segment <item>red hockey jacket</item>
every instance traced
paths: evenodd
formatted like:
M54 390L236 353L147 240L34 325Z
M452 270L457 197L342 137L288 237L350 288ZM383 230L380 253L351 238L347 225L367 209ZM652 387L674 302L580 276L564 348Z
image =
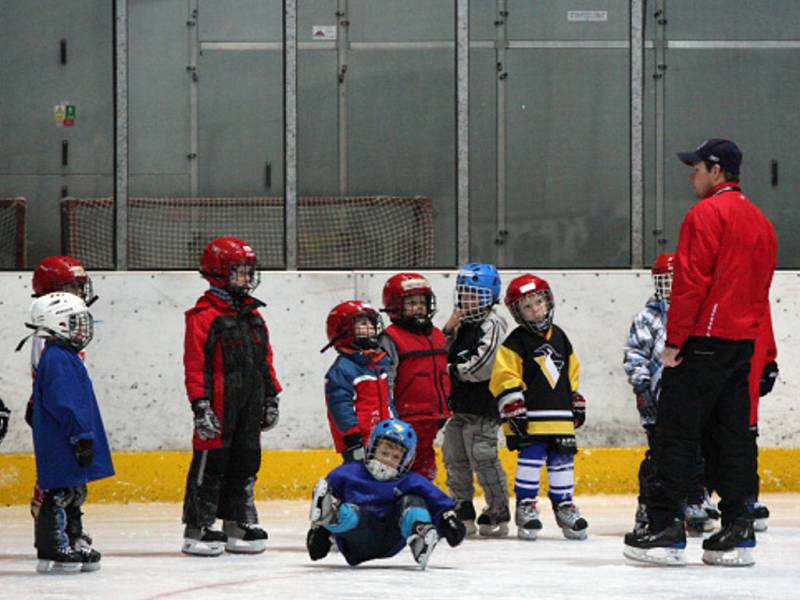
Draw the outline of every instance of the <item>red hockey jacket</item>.
M223 405L232 398L249 398L255 401L278 394L282 389L276 377L272 362L272 353L267 326L257 309L265 304L249 296L243 300L242 307L238 312L224 300L209 290L198 301L196 305L185 313L186 325L184 348L185 383L189 401L205 398L209 399L223 429L225 429ZM193 442L195 451L222 447L222 436L202 441L195 432Z
M760 210L743 195L737 184L726 182L716 186L688 212L681 227L674 265L674 278L667 322L667 345L680 348L690 336L719 338L731 340L755 340L768 308L768 293L776 263L777 243L773 226Z

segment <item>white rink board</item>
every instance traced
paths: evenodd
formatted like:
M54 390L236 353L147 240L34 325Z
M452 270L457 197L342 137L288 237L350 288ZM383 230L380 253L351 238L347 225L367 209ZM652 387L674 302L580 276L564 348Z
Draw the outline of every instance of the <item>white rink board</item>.
M182 272L95 272L92 277L100 300L91 308L97 322L95 339L87 349L87 362L114 450L189 449L191 420L183 386L182 349L184 326L183 313L207 287L198 274ZM268 304L263 313L270 328L277 372L283 386L280 426L264 437L264 448L322 448L331 446L322 393L324 375L334 358L332 349L322 356L318 351L326 342L324 324L328 312L337 302L357 298L381 306L381 288L391 272L264 272L256 295ZM633 315L641 309L651 290L649 271L538 271L552 284L557 302L555 321L569 334L581 363L581 390L588 400L588 421L578 435L580 446L620 447L644 444L631 393L621 366L622 347ZM772 287L773 315L781 372L775 391L762 401L759 445L766 447L796 447L800 438L800 420L793 418L799 409L792 393L800 379L800 349L793 339L800 327L800 272L778 272ZM12 349L28 331L24 326L30 304L30 273L0 273L0 347L5 348L0 365L0 396L13 411L11 428L1 452L30 452L30 433L22 418L30 392L29 345L17 354ZM439 310L434 322L441 327L451 311L454 279L452 272L426 272L437 294ZM503 271L504 286L520 272ZM498 310L512 323L504 306Z

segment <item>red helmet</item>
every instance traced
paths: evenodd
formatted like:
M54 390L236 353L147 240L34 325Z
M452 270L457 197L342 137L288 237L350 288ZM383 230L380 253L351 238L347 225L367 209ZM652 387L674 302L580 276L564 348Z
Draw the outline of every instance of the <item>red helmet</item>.
M671 296L671 291L673 278L675 253L662 253L657 257L652 266L651 272L655 289L656 298L669 303Z
M547 281L530 274L524 274L509 282L504 301L508 309L517 323L530 331L538 333L544 333L551 327L554 313L554 300L552 291ZM527 320L523 314L522 307L523 300L531 295L544 301L544 312L540 315L535 315Z
M329 343L326 349L331 345L340 350L356 350L378 348L378 336L382 330L382 319L379 313L370 305L361 301L353 300L338 304L329 313L326 322L326 330ZM359 335L356 331L356 324L360 317L369 321L373 327L373 331L368 335Z
M382 295L384 310L389 316L392 321L404 320L403 310L404 298L412 295L423 294L426 298L427 311L424 318L410 317L421 325L429 323L436 310L436 299L430 284L424 276L416 273L399 273L389 278L384 286Z
M206 246L200 259L200 272L207 281L212 285L219 288L223 288L236 295L246 295L253 291L259 284L259 273L257 269L257 258L254 250L247 242L236 238L225 237L215 239ZM244 281L239 280L239 276L247 276Z
M68 256L51 256L43 259L34 270L32 282L33 297L39 297L49 293L67 291L82 298L88 307L98 298L93 294L92 283L81 263L77 260Z

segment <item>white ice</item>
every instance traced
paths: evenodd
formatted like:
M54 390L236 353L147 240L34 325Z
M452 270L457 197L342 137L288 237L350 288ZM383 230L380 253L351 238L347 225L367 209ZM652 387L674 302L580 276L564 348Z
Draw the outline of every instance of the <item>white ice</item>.
M336 552L314 564L308 559L304 544L308 503L299 501L271 501L259 503L261 522L271 535L267 552L256 556L226 555L214 559L182 556L179 504L85 505L85 524L103 555L101 571L71 575L37 575L32 544L32 521L25 506L1 507L0 596L13 600L87 598L124 599L327 598L381 600L391 598L480 598L498 600L516 598L576 600L622 598L656 600L753 598L800 599L800 494L775 494L762 497L772 512L767 533L758 534L757 564L749 569L702 566L700 539L689 539L686 568L665 568L632 565L622 555L622 535L632 527L635 499L629 496L590 496L577 499L591 526L587 541L566 541L556 529L549 506L542 510L544 529L537 542L522 542L513 537L498 540L471 538L454 550L441 540L425 572L420 572L407 550L389 560L375 561L351 569Z

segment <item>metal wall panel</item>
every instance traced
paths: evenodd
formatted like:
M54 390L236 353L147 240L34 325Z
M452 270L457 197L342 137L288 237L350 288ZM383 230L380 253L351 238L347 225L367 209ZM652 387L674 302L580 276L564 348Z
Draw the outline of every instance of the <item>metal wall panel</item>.
M454 42L454 19L454 0L349 0L350 41L355 42L381 42L440 41Z
M508 86L507 107L508 154L507 173L507 224L509 232L505 267L622 267L630 265L630 222L628 53L624 50L524 50L509 50L507 56Z
M157 2L132 0L130 4L129 47L129 168L131 176L130 195L189 195L188 181L190 144L189 137L189 88L191 75L187 68L188 35L195 35L193 27L187 26L187 0L161 0ZM164 190L160 192L158 183L160 176L164 176ZM183 181L183 185L176 190L176 181ZM142 189L135 184L146 182Z
M800 268L800 208L797 201L797 191L800 187L800 174L796 167L797 160L796 141L800 136L800 114L797 109L797 98L800 93L800 50L705 50L669 50L667 55L668 73L666 87L666 121L665 208L668 236L676 240L680 224L693 199L688 181L689 169L675 157L675 152L692 149L706 138L723 137L735 140L744 152L741 177L743 190L775 224L779 241L779 265L784 268ZM771 161L777 162L778 178L773 186Z
M337 20L337 0L300 0L298 3L298 43L308 42L313 40L313 32L315 26L326 26L335 28Z
M198 60L198 161L199 181L198 196L282 195L283 191L283 90L282 55L280 51L227 51L205 50ZM267 163L271 163L271 180L267 186Z
M703 0L664 0L665 17L668 21L667 30L670 39L677 40L797 40L800 20L800 2L794 0Z
M198 0L198 11L199 35L201 41L220 42L283 42L283 0Z
M627 40L629 36L629 9L627 0L586 0L554 1L508 0L508 32L510 40Z
M424 195L433 197L435 218L434 231L436 265L455 265L455 135L454 50L404 50L354 51L349 55L348 140L350 194Z

